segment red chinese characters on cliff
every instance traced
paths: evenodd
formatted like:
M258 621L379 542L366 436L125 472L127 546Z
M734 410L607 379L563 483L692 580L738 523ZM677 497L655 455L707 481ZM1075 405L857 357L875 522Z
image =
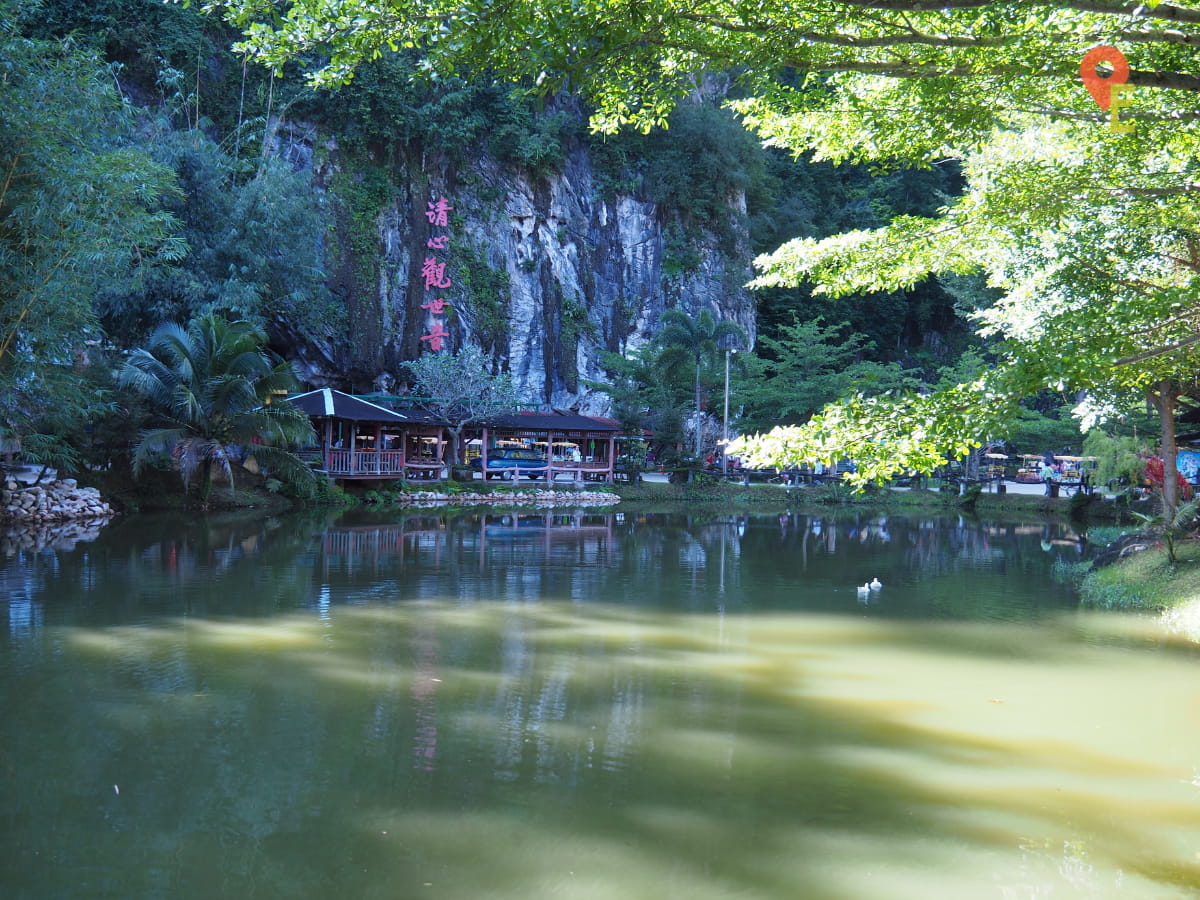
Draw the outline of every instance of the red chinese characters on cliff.
M443 340L450 335L444 328L441 320L435 320L430 334L425 335L421 337L421 341L428 341L431 349L436 352L442 350Z
M424 262L421 273L425 281L425 290L432 288L443 289L451 287L451 282L445 275L446 263L440 262L434 257L427 257Z
M427 205L426 217L432 227L448 227L448 213L453 209L444 197L440 197L435 201L430 201Z
M441 352L444 340L450 336L441 318L449 304L444 297L439 296L425 300L421 307L429 312L433 319L431 331L421 337L421 341L427 341L432 352ZM425 291L442 291L452 286L451 280L446 274L446 262L433 255L425 256L421 271ZM432 229L448 228L449 223L448 213L453 209L443 196L427 203L426 217ZM426 242L426 248L433 251L447 250L449 246L448 236L444 234L432 234Z

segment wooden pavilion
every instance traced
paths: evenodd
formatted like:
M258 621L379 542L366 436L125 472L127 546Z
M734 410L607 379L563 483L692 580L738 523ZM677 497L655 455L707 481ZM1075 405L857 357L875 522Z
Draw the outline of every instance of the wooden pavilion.
M481 471L488 475L488 452L494 453L502 446L522 445L544 451L547 463L543 476L546 481L552 482L562 475L570 476L573 481L587 480L612 482L616 452L616 440L621 430L620 425L612 419L584 415L552 408L548 411L526 411L493 419L480 430ZM512 472L510 469L494 469L492 473Z
M311 416L320 444L313 452L323 473L333 479L441 478L445 443L444 429L439 425L399 413L379 405L330 388L324 388L288 397L285 401L298 407Z
M446 423L433 420L418 410L399 411L328 387L285 398L311 416L320 444L311 451L313 461L328 477L341 480L412 478L442 479L446 477L445 449L448 445ZM547 465L536 474L548 483L567 475L573 482L596 481L612 482L616 457L616 440L622 428L615 420L553 409L537 411L525 411L497 418L465 435L466 443L478 445L483 475L513 475L513 469L487 469L488 455L508 446L535 449L545 457Z

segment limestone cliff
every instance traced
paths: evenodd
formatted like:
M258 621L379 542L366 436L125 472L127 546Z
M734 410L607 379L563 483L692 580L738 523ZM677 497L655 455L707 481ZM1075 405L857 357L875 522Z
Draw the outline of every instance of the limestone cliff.
M331 222L327 252L332 288L346 312L348 333L304 346L298 366L308 382L355 391L395 390L404 385L404 363L427 351L421 338L431 332L432 313L421 307L436 292L452 305L441 317L449 334L447 349L473 343L490 354L498 371L509 371L528 400L593 413L607 411L608 397L585 386L588 380L605 380L598 354L635 349L653 337L664 309L677 307L691 314L708 307L716 318L735 321L754 339L754 305L742 285L750 278L749 251L731 250L702 228L690 228L688 245L680 251L674 210L627 195L603 196L585 145L574 146L558 172L537 178L484 157L455 165L414 152L381 163L343 154L335 144L293 125L280 140L280 150L313 170L315 183L326 193ZM430 237L446 236L446 248L437 252L453 285L440 292L427 291L421 272ZM431 228L426 204L442 196L452 208L447 228ZM731 213L744 212L744 198L730 196Z

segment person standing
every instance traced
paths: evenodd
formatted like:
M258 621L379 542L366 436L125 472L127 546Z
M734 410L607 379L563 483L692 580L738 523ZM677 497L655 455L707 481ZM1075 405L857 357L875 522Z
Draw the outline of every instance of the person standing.
M1048 458L1043 460L1040 471L1040 477L1045 486L1044 491L1045 496L1051 496L1051 485L1054 480L1055 472L1053 465Z

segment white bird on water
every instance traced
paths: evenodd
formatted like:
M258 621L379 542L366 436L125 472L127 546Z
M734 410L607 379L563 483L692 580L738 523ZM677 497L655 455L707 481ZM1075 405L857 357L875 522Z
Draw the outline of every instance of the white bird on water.
M869 583L856 587L857 595L860 601L864 601L870 596L870 588Z
M883 585L882 584L877 577L870 582L865 586L870 590L875 591L881 589Z

